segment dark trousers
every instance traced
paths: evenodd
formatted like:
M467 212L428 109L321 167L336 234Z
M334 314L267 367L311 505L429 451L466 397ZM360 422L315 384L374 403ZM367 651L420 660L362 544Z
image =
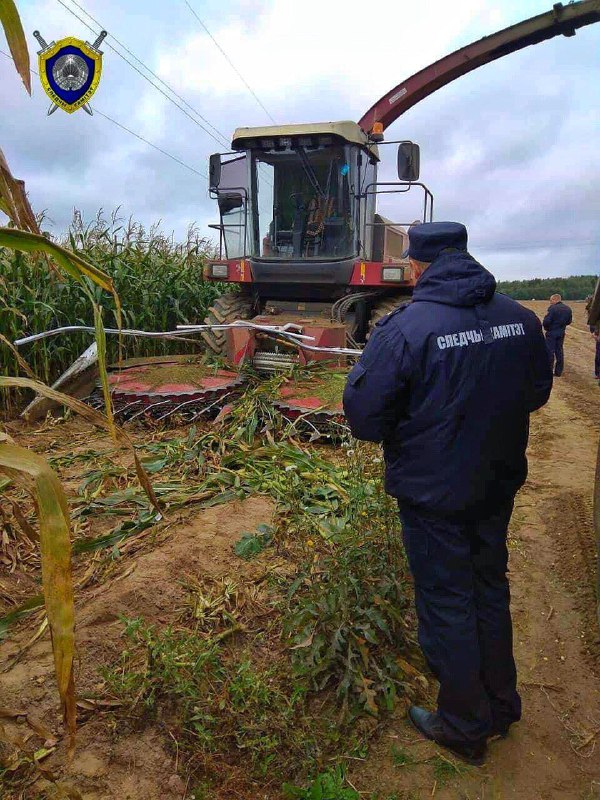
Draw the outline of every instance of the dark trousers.
M595 376L600 379L600 338L596 341L595 364Z
M561 376L564 368L564 345L565 333L559 334L548 332L546 334L546 344L552 368L555 376Z
M405 548L414 582L420 644L431 670L439 681L438 712L447 741L461 743L482 741L495 728L504 727L521 718L521 701L516 689L516 670L512 649L512 629L509 586L506 573L508 556L506 537L513 504L510 500L493 512L463 522L451 521L401 504L400 510Z

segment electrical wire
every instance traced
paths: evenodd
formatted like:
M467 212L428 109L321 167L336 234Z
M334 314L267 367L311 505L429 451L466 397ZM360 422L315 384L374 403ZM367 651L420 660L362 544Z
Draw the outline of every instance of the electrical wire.
M191 5L188 0L184 0L186 5L210 38L251 94L273 123L273 124L277 124L275 120L258 96L235 65L231 59L225 51L210 32L205 24Z
M126 46L111 33L108 38L114 41L122 48L146 70L165 86L167 90L181 100L188 108L208 125L218 135L215 136L196 120L179 104L170 97L120 52L107 40L106 45L173 104L205 132L221 147L229 148L230 144L226 136L192 106L168 84L153 71ZM96 36L100 32L95 30L62 0L56 0ZM103 31L105 27L75 0L69 0ZM272 182L264 175L267 185L273 187ZM208 179L205 174L200 173L204 178Z
M152 142L146 139L140 134L128 128L124 125L98 109L95 105L92 109L99 115L111 122L118 127L127 132L146 144L187 169L205 179L207 179L207 175L181 160ZM12 55L0 49L0 54L13 61ZM37 71L30 69L33 75L40 76Z
M105 44L152 86L165 98L183 113L195 124L207 133L220 147L225 145L209 130L189 113L186 109L170 96L146 75L134 64L107 41ZM93 28L62 0L56 0L61 5L95 35L98 33Z
M182 161L178 158L146 139L141 135L115 120L108 115L101 111L96 107L92 105L92 109L99 115L110 121L118 127L127 132L146 144L197 175L205 179L209 179L207 175Z
M191 104L139 58L122 42L111 32L108 37L115 42L129 55L145 69L149 73L155 78L170 92L212 129L220 138L223 141L218 143L229 148L229 144L227 136L215 126L195 108ZM69 0L74 5L98 26L102 30L106 28L100 22L75 0ZM108 46L111 46L109 41Z

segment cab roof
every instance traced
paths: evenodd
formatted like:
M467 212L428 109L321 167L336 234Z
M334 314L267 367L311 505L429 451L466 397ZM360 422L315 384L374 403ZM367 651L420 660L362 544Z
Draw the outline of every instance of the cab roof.
M262 138L286 137L320 135L331 135L347 143L358 145L369 152L378 159L378 149L369 139L367 135L358 124L352 121L294 124L277 126L249 127L243 127L235 130L232 141L232 148L237 150L247 148L248 144Z

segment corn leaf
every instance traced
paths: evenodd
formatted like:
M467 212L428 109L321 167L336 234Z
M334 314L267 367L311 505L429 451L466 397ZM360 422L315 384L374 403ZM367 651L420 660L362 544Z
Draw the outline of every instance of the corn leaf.
M0 376L0 388L18 388L29 389L70 408L93 424L112 433L112 427L107 417L81 401L53 389L43 383L26 378ZM132 441L126 432L118 426L114 426L116 439L129 448L133 455L138 479L148 498L158 513L162 513L151 483L140 461Z
M29 491L33 490L38 515L39 525L43 591L51 637L57 683L67 729L73 746L76 724L76 712L73 670L74 650L74 607L71 565L71 539L70 520L66 496L58 478L45 459L30 451L9 442L7 437L0 434L0 472L8 476L15 483L22 485Z
M25 360L21 356L17 350L14 346L4 335L0 333L0 342L9 348L13 354L19 366L23 372L31 378L37 381L37 378Z
M38 234L26 231L0 227L0 246L28 252L41 251L52 257L63 271L80 283L93 305L96 336L98 347L98 365L102 385L109 428L112 437L116 440L116 430L108 382L106 363L106 340L103 326L101 309L96 303L84 278L87 278L103 289L111 293L115 302L117 324L120 329L122 317L120 301L111 278L103 271L86 261L76 254Z
M15 225L25 231L40 235L39 226L26 194L24 182L15 178L12 174L2 151L0 149L0 210L4 211ZM3 1L0 0L0 8Z
M82 282L82 276L88 277L94 283L112 294L115 299L118 311L120 311L120 304L111 278L103 271L86 261L75 253L64 248L41 235L22 230L17 230L12 228L0 227L0 247L6 247L27 252L41 251L49 254L67 274L76 280Z
M31 78L29 54L26 40L21 21L14 0L0 0L0 21L3 26L9 48L17 70L22 79L29 94L31 95Z

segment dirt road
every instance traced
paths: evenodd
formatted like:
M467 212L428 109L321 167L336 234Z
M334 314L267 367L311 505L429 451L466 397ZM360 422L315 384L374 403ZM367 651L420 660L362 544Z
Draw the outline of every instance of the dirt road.
M566 366L564 376L556 380L550 403L533 417L529 455L530 473L528 482L519 495L511 528L510 557L516 654L524 712L522 722L511 731L508 740L491 743L487 766L480 770L455 767L435 756L437 748L417 738L409 725L402 719L384 736L367 762L354 769L352 781L359 790L376 790L380 798L426 798L484 800L591 800L600 796L600 638L595 619L595 550L592 527L592 495L597 441L600 428L600 390L593 378L594 343L584 324L584 304L573 304L575 319L566 339ZM526 303L541 315L547 303ZM410 764L431 758L426 764Z

